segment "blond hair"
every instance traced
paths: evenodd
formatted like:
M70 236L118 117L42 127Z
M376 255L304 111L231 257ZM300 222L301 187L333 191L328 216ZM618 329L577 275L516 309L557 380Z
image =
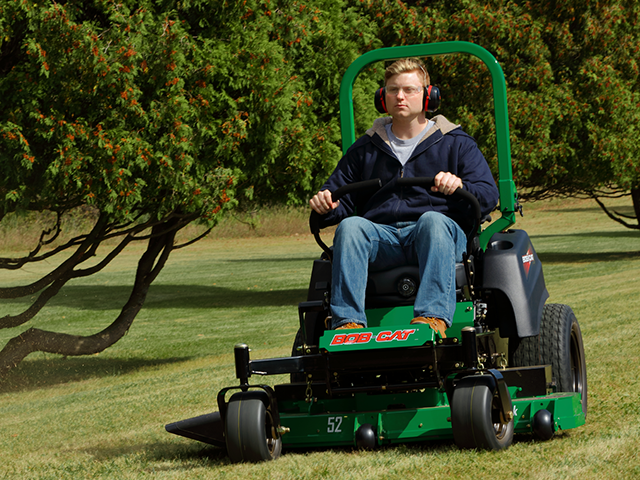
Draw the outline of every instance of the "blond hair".
M419 75L423 80L423 86L427 87L430 83L430 78L423 62L417 58L407 58L398 60L385 69L385 86L391 77L400 74L418 70L421 71L423 75Z

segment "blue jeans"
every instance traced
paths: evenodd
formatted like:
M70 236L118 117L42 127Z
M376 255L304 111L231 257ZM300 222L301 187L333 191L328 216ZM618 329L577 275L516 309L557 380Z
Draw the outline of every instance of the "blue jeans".
M414 317L434 317L442 319L450 326L454 315L456 302L455 263L462 261L462 256L466 249L467 238L464 232L456 222L438 212L426 212L415 222L404 222L392 225L377 224L360 217L350 217L342 221L337 228L334 240L334 253L332 271L332 294L331 299L332 329L351 322L367 325L364 306L368 271L384 270L394 266L410 264L418 265L421 278L414 305Z

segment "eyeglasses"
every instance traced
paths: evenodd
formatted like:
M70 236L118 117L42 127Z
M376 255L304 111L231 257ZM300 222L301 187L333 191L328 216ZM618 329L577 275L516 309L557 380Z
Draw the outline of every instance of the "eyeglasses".
M401 91L403 91L405 95L409 96L414 95L422 91L424 87L412 86L386 86L386 92L391 95L397 95Z

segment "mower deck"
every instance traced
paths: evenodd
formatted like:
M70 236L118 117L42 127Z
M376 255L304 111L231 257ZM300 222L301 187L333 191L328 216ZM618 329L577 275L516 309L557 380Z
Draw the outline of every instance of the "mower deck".
M354 394L351 398L335 399L316 399L311 403L284 400L279 402L281 424L289 430L282 438L283 446L287 448L308 447L357 446L358 430L364 425L371 425L376 435L376 445L446 439L452 439L451 410L445 394L432 390L407 393L373 395L369 394ZM554 431L566 430L578 427L585 423L579 394L560 393L536 397L516 398L518 387L511 387L512 399L516 433L534 433L535 419L537 411L547 410L552 415ZM297 387L303 392L306 388L305 384L286 386L286 390ZM313 384L312 391L320 391L324 384ZM277 396L280 387L276 386Z

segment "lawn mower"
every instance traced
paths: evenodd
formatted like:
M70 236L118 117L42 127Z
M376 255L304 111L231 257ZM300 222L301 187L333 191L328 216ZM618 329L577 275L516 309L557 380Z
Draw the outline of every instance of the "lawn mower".
M528 434L545 441L558 432L584 425L587 412L587 381L584 349L580 327L569 305L545 304L548 297L540 261L526 232L511 228L520 209L512 177L505 79L497 60L484 48L468 42L447 42L379 49L367 53L355 60L343 77L340 93L343 151L355 141L352 101L353 84L358 73L372 62L401 58L463 53L477 57L486 64L492 77L498 153L500 217L484 227L477 199L460 189L454 195L470 204L477 225L469 236L467 253L456 267L457 305L452 325L442 336L427 325L410 325L419 278L417 266L401 266L369 274L366 300L367 328L354 330L327 330L325 320L330 314L331 250L321 239L317 214L311 214L310 227L323 254L313 264L307 300L299 304L299 328L290 358L251 359L246 343L234 347L235 369L239 384L222 389L216 397L219 411L165 425L168 432L225 448L232 462L254 462L279 458L283 449L348 446L368 449L396 443L451 439L462 449L500 450L509 447L515 434ZM345 186L332 194L335 201L348 193L366 194L381 186L376 179ZM273 386L249 382L257 376L289 374L290 382ZM407 185L430 186L433 178L400 179Z

